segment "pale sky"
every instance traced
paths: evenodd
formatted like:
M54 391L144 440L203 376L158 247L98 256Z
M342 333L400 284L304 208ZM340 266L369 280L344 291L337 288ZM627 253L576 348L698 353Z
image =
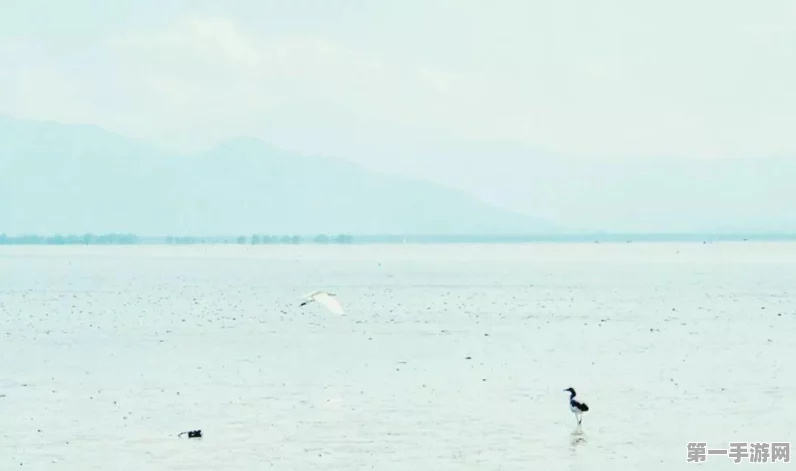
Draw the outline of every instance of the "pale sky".
M573 180L571 163L542 175L537 164L565 157L579 159L673 157L710 158L796 156L796 0L698 0L580 0L397 0L284 0L172 1L150 0L4 0L0 20L0 115L94 124L125 135L184 150L200 150L228 137L253 136L280 147L348 159L384 171L419 177L462 188L483 199L520 211L565 223L622 228L699 227L707 213L721 218L771 226L790 216L791 185L771 187L769 179L782 173L772 167L755 176L728 170L736 179L717 183L703 180L673 182L683 190L652 189L635 170L578 170L580 180ZM678 180L678 164L660 181ZM672 217L668 227L661 216L664 211ZM650 199L632 201L646 191ZM612 181L611 187L596 187L603 181ZM677 219L690 210L688 222Z
M348 126L354 129L333 134L355 136L362 125L462 139L508 141L567 155L671 155L704 157L793 153L796 149L796 2L785 0L616 1L442 0L362 1L297 0L167 1L9 0L5 0L0 27L0 112L16 116L92 123L133 136L184 145L205 145L205 141L244 134L293 142L312 139L313 130Z

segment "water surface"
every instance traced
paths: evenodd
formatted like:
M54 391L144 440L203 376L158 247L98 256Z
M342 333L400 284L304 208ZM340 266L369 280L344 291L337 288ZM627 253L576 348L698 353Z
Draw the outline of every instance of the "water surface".
M615 470L736 469L727 457L711 456L701 465L685 463L687 442L702 440L715 449L734 441L792 441L796 435L796 381L792 365L796 348L796 243L651 244L539 244L513 245L0 247L0 469L93 470L261 470ZM300 294L324 287L337 292L348 314L340 318L315 305L298 308ZM563 389L573 386L591 407L578 434ZM198 428L205 433L201 440L177 438L177 433Z

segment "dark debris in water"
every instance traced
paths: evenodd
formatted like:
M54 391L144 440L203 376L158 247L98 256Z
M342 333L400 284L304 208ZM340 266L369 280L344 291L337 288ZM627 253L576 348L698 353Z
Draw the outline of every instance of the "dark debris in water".
M202 434L201 430L194 430L190 431L185 431L178 434L178 437L181 437L183 435L187 435L189 439L190 438L201 438Z

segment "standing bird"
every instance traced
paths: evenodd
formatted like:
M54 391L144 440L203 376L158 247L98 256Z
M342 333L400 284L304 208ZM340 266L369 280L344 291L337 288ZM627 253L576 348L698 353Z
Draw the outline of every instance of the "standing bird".
M571 387L563 390L570 393L569 404L571 412L576 416L578 426L580 426L582 421L582 413L588 411L589 407L584 403L578 401L574 399L576 395L576 391Z
M323 305L333 313L342 315L344 312L342 306L336 298L336 294L323 291L315 291L304 296L305 301L300 304L301 307L312 302L317 302Z

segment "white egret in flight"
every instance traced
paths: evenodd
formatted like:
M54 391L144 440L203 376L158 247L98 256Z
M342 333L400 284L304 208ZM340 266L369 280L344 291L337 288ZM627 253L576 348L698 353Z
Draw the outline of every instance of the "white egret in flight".
M304 296L305 301L300 304L300 306L304 306L312 302L317 302L324 306L332 312L336 314L344 315L344 311L336 296L336 294L323 291L315 291Z

